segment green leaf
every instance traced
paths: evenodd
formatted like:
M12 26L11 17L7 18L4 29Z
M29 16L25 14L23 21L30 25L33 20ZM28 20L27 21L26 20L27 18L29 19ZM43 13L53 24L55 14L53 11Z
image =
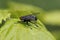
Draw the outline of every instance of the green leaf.
M0 22L1 24L2 20L5 20L6 22L6 18L10 18L10 14L11 15L8 10L0 10Z
M51 25L57 25L55 26L59 25L60 27L60 10L54 10L56 11L51 11L47 12L43 15L41 16L44 17L40 19L46 24ZM43 21L43 19L44 19L44 20Z
M35 13L40 13L39 17L42 13L44 13L43 9L42 9L38 7L33 6L31 5L19 3L11 2L9 4L9 8L12 15L11 17L15 18L13 17L17 18L15 17L19 18L18 17L30 14Z
M25 25L21 23L17 23L18 19L12 19L8 21L7 21L3 27L1 28L0 33L0 40L57 40L45 29L42 28L45 27L41 24L39 23L41 23L38 19L37 23L39 27L36 27L34 24L30 23L28 23L33 25L28 26L26 23ZM31 30L31 28L32 28L32 29Z

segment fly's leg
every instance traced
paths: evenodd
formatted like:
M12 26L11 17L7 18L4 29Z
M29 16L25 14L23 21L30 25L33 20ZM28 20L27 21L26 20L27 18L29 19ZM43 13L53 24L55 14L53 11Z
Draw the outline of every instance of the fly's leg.
M30 22L33 23L36 27L40 27L37 25L37 22Z
M27 20L26 23L28 25L29 25Z
M24 20L24 21L29 27L29 22L28 24L29 21L28 20Z

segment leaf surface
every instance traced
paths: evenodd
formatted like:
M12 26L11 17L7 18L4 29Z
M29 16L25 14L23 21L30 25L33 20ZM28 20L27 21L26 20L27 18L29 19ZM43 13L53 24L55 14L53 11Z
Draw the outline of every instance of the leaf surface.
M45 29L43 29L44 26L43 25L39 25L40 21L38 20L39 23L37 23L39 27L37 27L33 24L31 23L29 23L33 25L28 26L26 23L25 25L20 23L17 23L18 19L12 19L8 21L7 21L4 26L0 29L0 39L3 40L55 40L55 38Z

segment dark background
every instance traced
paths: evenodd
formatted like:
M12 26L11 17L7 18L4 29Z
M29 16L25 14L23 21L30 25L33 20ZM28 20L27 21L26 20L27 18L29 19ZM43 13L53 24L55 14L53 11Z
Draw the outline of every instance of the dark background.
M12 0L13 1L21 3L31 4L39 7L42 8L47 11L52 10L60 10L60 0ZM7 2L11 0L1 0L0 1L0 8L3 7L3 8L7 8Z

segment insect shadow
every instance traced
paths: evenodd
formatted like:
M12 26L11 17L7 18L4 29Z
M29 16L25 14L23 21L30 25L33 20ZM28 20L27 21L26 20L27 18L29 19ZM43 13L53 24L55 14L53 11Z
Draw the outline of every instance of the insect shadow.
M4 25L6 21L2 20L2 23L0 24L0 28Z
M24 23L26 22L19 21L16 23L20 23L24 25L25 26L29 26L31 25Z
M28 24L25 22L19 21L16 23L20 23L24 25L26 29L26 27L27 27L31 29L33 28L37 29L39 26L35 23L37 22L29 22ZM35 27L31 27L33 23L34 26L35 24Z

